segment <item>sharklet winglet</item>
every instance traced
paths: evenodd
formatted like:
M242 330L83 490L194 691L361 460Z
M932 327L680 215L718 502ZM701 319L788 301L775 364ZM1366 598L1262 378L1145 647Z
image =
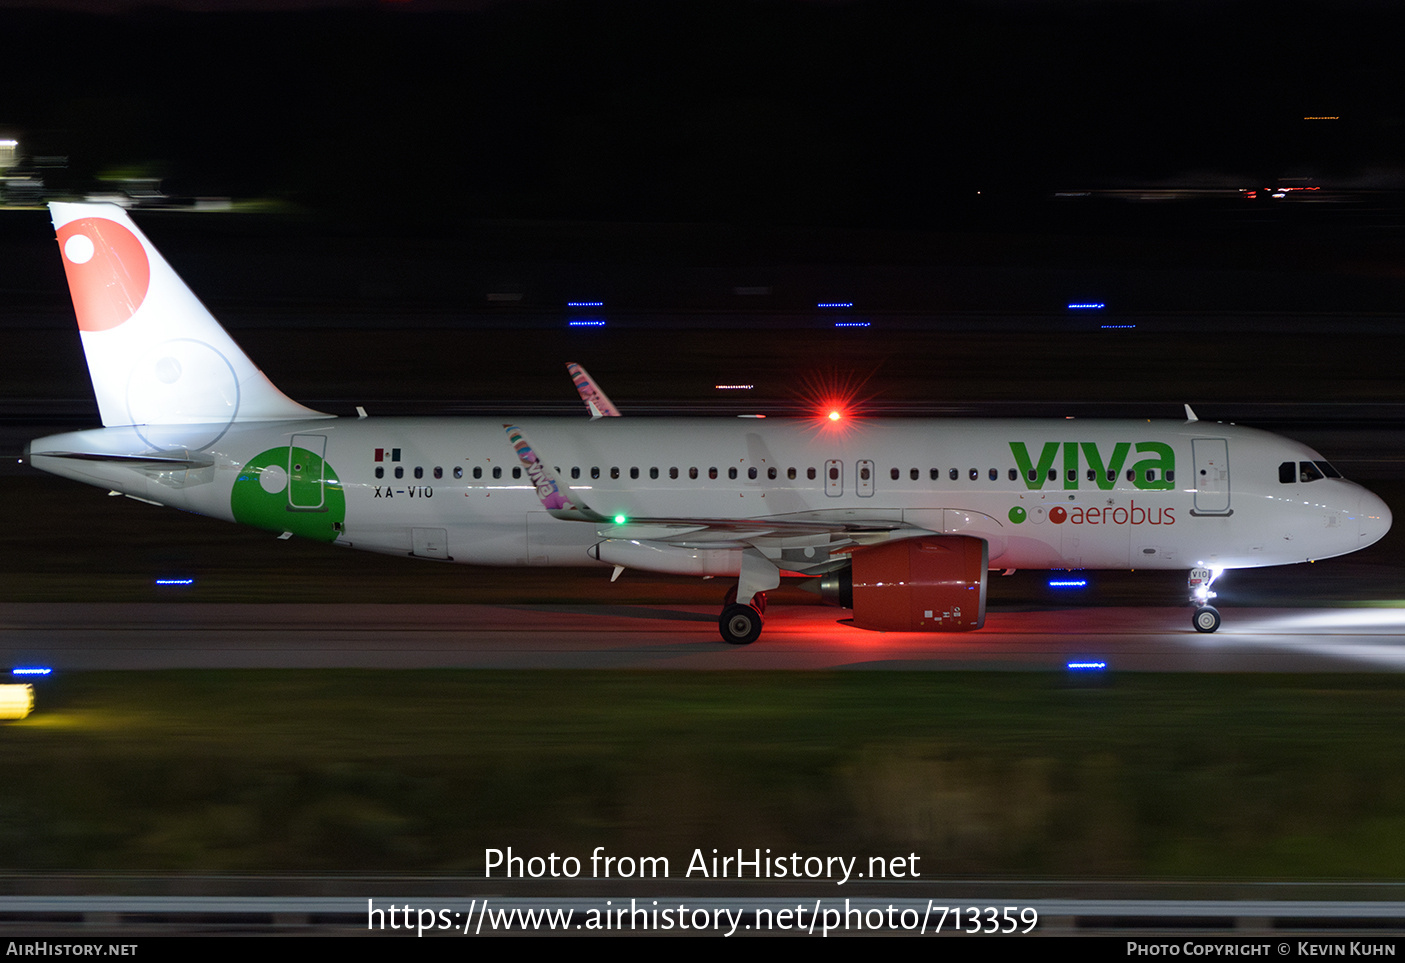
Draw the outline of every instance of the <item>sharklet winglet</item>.
M605 521L605 517L593 511L577 496L563 491L550 467L539 459L525 433L519 426L504 424L504 429L544 508L554 517L565 520L598 522Z
M593 420L603 417L620 417L619 411L582 366L574 362L568 362L567 367L582 401L586 404Z

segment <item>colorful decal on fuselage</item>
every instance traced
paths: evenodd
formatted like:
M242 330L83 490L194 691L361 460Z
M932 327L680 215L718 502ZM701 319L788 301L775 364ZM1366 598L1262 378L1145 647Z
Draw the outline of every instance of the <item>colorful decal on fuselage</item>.
M319 455L304 448L284 446L264 451L246 463L234 482L231 493L231 511L236 521L270 531L287 532L318 541L331 542L340 537L346 514L345 494L335 471Z
M1121 479L1125 467L1130 469L1130 483L1139 490L1162 491L1174 489L1175 456L1172 447L1165 442L1141 441L1135 443L1135 453L1146 456L1127 466L1127 461L1134 446L1132 442L1117 442L1106 454L1093 442L1050 441L1043 444L1036 464L1024 442L1010 442L1009 446L1021 478L1029 490L1042 490L1046 483L1060 482L1063 490L1078 490L1086 483L1105 491L1113 490ZM1055 463L1062 453L1061 465L1055 470ZM1085 467L1092 477L1085 478Z
M1046 510L1039 508L1029 510L1021 506L1013 506L1008 513L1009 522L1019 525L1031 520L1036 523L1046 520L1054 524L1093 525L1175 525L1175 507L1162 507L1148 508L1137 505L1133 499L1128 506L1106 507L1054 506Z

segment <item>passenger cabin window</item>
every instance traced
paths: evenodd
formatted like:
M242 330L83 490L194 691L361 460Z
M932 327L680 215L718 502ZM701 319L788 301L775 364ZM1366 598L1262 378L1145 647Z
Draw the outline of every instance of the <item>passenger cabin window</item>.
M515 466L512 470L512 478L516 479L520 479L522 476L522 470L520 466Z
M570 477L573 479L580 479L580 470L579 466L573 466L570 471Z
M979 479L979 470L975 468L969 469L969 476L970 480L975 481Z
M472 477L475 479L482 479L482 467L474 467L472 470Z
M911 468L909 474L910 480L915 481L919 480L920 476L920 470L916 468Z
M810 480L815 480L817 476L817 470L812 467L807 470L807 478Z
M932 468L930 471L930 480L935 481L939 480L940 474L940 470L936 468Z
M433 477L436 479L442 479L443 475L443 471L442 467L436 466L433 470Z
M708 477L713 480L717 479L719 473L717 467L710 467L708 471Z
M384 468L381 466L377 466L374 471L374 476L379 479L384 477Z
M731 480L735 480L738 476L738 469L735 467L730 467L728 471L728 478Z
M778 468L772 467L768 469L767 474L768 480L776 480L778 476ZM793 468L792 471L793 474Z
M456 479L462 479L463 475L463 470L462 466L455 466L453 470L453 477Z
M839 470L837 466L833 467L830 467L828 471L829 481L835 481L839 480Z
M396 466L394 470L394 474L397 479L404 477L404 468L401 466Z
M423 467L418 466L413 469L413 476L417 479L423 479Z
M689 467L689 479L696 480L699 476L699 472L698 468L694 467Z
M959 479L959 471L955 468L951 468L948 473L949 479L954 481Z
M590 475L591 479L600 479L600 470L598 466L592 466L590 470Z
M757 468L753 467L748 467L748 479L752 480L756 480L758 476L758 472Z
M998 480L999 476L999 470L995 468L988 469L988 479L993 482Z
M610 478L615 480L619 479L620 475L620 469L617 467L611 467L610 472Z
M1008 470L1008 481L1017 481L1019 477L1019 474L1017 469L1012 468Z
M632 480L639 478L639 469L636 467L631 467L629 471L629 475Z
M502 476L502 471L501 467L494 467L492 470L492 477L495 479L500 479Z
M897 467L890 469L890 476L891 480L896 481L900 479L900 471Z
M679 476L679 469L676 467L670 467L669 471L669 475L670 479L676 480Z
M792 481L797 479L797 469L794 467L790 467L787 472L787 479Z
M649 475L650 479L659 479L659 469L656 467L651 467L649 471L650 473Z

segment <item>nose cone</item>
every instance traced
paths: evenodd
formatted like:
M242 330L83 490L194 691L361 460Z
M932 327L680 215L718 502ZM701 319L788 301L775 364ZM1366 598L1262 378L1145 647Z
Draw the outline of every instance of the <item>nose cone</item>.
M1360 526L1358 548L1364 548L1378 541L1386 535L1392 525L1392 512L1382 499L1369 491L1363 491L1358 503L1357 514Z

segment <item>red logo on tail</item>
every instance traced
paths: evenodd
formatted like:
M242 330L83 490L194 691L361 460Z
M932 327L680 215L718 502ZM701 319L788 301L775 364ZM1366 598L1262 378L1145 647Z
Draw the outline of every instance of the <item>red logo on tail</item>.
M150 265L146 253L137 237L119 223L103 218L84 218L69 223L60 228L57 235L80 330L99 331L116 327L130 318L141 305L147 293L150 279Z

